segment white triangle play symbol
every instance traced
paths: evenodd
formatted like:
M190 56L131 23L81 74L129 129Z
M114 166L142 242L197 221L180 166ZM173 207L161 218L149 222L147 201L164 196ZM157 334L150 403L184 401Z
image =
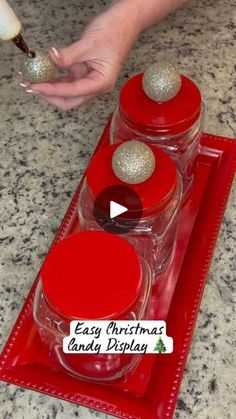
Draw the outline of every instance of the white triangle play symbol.
M110 201L110 218L112 219L128 211L128 208L125 207L121 205L114 201Z

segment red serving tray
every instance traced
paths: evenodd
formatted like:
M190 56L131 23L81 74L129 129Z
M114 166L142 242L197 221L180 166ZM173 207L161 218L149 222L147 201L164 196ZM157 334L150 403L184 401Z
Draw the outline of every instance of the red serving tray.
M34 390L105 412L118 417L133 419L164 419L172 417L197 316L213 252L236 167L236 140L204 134L201 143L201 149L196 169L194 184L181 209L179 234L175 254L170 269L153 289L152 298L152 318L167 319L167 334L174 338L174 353L151 356L145 354L144 359L132 377L122 383L115 385L101 385L85 382L56 369L41 349L41 343L32 319L32 305L35 290L39 275L36 279L0 357L0 379L4 381ZM77 207L81 183L80 184L52 245L79 229L77 214ZM107 125L95 152L109 143L109 124Z

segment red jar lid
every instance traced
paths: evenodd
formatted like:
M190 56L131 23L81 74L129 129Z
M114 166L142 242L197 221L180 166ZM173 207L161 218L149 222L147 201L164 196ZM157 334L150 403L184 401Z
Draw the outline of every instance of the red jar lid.
M155 146L149 145L155 155L156 161L156 167L151 177L142 183L133 185L128 184L118 179L114 173L112 167L112 157L119 144L116 144L108 146L101 151L95 154L88 167L86 177L87 175L87 182L95 200L101 192L106 188L117 185L122 185L130 188L138 195L142 204L142 208L143 216L149 216L163 210L169 203L175 191L177 180L177 171L175 165L170 157L166 153Z
M156 102L148 97L145 93L142 86L143 72L134 76L127 81L121 89L119 102L120 113L125 121L132 129L148 135L175 135L187 131L196 122L200 115L201 109L201 94L199 88L194 82L185 76L181 76L182 80L182 85L180 91L175 97L168 101L163 103Z
M79 319L110 319L119 317L132 307L139 297L142 283L142 271L140 259L131 244L121 237L102 231L88 231L77 233L68 237L52 248L47 257L41 271L42 286L45 297L51 307L64 317Z

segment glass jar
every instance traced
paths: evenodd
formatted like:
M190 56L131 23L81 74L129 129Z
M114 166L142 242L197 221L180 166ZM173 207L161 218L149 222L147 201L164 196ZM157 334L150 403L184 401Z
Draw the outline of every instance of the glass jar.
M166 151L176 163L178 169L182 176L184 193L186 193L193 181L196 158L199 150L199 146L204 124L205 109L198 86L191 80L185 76L181 76L182 82L181 88L178 94L169 101L161 103L156 102L148 97L143 90L142 86L143 72L134 76L125 83L121 90L119 98L119 104L113 115L110 128L110 144L120 143L134 138L150 144L156 145Z
M104 381L116 380L131 372L138 364L143 355L135 354L76 354L64 353L62 344L64 337L69 335L70 325L70 320L145 320L148 314L151 283L150 269L147 263L141 260L131 245L121 237L106 232L96 231L88 231L74 234L54 246L48 255L42 268L35 296L33 314L43 345L53 363L73 375L87 380Z
M135 192L140 199L140 204L143 208L134 208L134 211L128 211L112 220L107 213L107 221L109 226L113 222L119 229L120 233L124 237L131 243L142 258L146 260L151 268L153 281L157 280L160 275L167 269L171 261L175 246L177 234L178 216L182 194L182 181L174 163L165 152L154 146L150 146L154 154L156 162L155 170L150 178L142 183L134 185L128 185L117 178L112 169L112 156L119 145L110 145L95 155L88 167L80 195L78 206L78 212L80 227L81 230L97 230L102 229L101 224L94 214L94 205L102 191L115 185L114 192L114 196L110 199L129 209L131 205L132 197L128 194L122 197L116 195L117 186L128 186L131 190ZM137 220L137 215L141 214L141 218Z

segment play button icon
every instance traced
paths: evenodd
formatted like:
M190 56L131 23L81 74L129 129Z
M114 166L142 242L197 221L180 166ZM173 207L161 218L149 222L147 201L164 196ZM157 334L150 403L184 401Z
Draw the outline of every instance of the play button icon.
M124 207L124 206L117 203L118 202L111 201L110 204L110 218L112 219L128 211L128 208Z
M99 194L95 200L93 213L98 224L106 231L116 234L124 234L136 227L139 223L142 216L142 203L137 193L130 188L122 185L115 185L105 189Z

